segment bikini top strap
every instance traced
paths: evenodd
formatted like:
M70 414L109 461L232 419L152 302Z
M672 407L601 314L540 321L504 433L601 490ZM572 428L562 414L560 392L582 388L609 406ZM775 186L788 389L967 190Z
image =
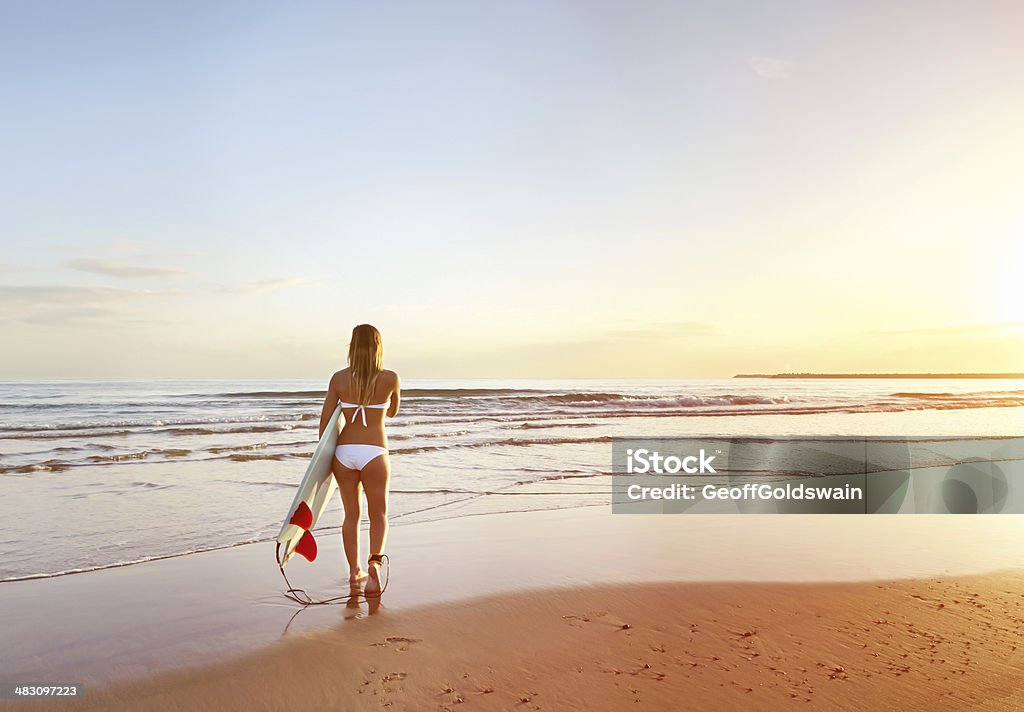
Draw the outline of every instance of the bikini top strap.
M351 421L354 423L357 414L361 414L362 418L362 423L364 427L367 427L366 415L365 410L365 406L361 404L357 405L356 409L353 413Z

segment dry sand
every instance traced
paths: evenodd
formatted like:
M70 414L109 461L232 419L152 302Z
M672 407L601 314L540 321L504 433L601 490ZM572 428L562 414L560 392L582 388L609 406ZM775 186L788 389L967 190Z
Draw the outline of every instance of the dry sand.
M34 700L31 709L106 710L426 710L829 709L1012 710L1024 707L1024 571L977 576L862 583L661 583L518 592L462 602L400 610L379 609L374 615L346 618L331 630L304 631L243 657L89 690L85 698L58 704Z

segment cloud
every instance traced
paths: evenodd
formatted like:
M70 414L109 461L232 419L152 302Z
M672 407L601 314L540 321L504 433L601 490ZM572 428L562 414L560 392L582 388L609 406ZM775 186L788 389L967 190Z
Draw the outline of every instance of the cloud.
M249 294L266 293L282 289L290 288L304 284L310 281L305 278L275 278L244 283L236 285L219 287L216 291L225 293L242 294Z
M1019 332L1024 328L1024 322L989 323L903 329L891 330L878 330L866 332L872 336L925 338L930 337L970 337L1000 335Z
M778 58L762 56L750 56L747 61L750 68L754 73L763 78L776 80L789 79L792 75L797 65L795 62Z
M119 312L109 309L97 307L59 307L57 308L41 309L15 317L14 320L25 324L52 326L70 326L99 323L108 318L116 316Z
M65 243L54 246L57 250L67 255L80 255L84 254L95 255L101 253L117 258L136 260L162 260L178 258L193 258L206 256L208 253L204 251L185 251L164 249L162 245L153 241L139 240L118 239L108 241L102 246L95 246L87 248L78 243Z
M717 327L711 323L691 321L659 323L641 325L634 328L623 328L607 331L605 335L610 338L626 340L633 339L653 339L657 340L679 338L709 336L719 333Z
M176 251L170 251L159 249L153 249L154 244L148 241L138 240L116 240L109 243L109 251L130 257L134 259L161 260L172 258L192 258L206 256L207 253L200 251L190 251L186 252Z
M189 275L186 271L174 269L148 267L107 260L88 258L78 258L65 261L64 264L71 269L109 276L127 279L162 278L177 278Z
M108 287L89 287L58 285L0 285L0 321L15 322L35 325L64 326L109 324L114 322L125 323L124 319L141 300L167 293L144 290L131 290Z
M0 306L43 303L54 304L79 304L85 302L105 302L119 300L131 297L141 293L136 291L109 287L89 287L54 285L0 285Z

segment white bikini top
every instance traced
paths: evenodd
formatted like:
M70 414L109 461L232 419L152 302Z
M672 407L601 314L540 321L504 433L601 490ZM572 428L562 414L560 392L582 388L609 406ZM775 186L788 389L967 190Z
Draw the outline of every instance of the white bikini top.
M387 408L390 404L390 400L380 404L368 404L364 405L347 403L343 401L339 401L341 406L355 408L350 422L354 423L356 418L357 414L361 414L363 427L367 427L365 408L371 408L380 409Z

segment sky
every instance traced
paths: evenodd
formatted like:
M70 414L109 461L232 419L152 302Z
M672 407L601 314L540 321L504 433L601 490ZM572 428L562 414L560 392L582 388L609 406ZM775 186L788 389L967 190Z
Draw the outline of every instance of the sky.
M319 378L343 366L351 327L368 321L382 330L386 365L414 378L527 377L718 377L743 372L875 372L1024 371L1024 45L1020 2L839 2L526 0L522 2L55 2L3 3L0 87L0 235L0 378Z

